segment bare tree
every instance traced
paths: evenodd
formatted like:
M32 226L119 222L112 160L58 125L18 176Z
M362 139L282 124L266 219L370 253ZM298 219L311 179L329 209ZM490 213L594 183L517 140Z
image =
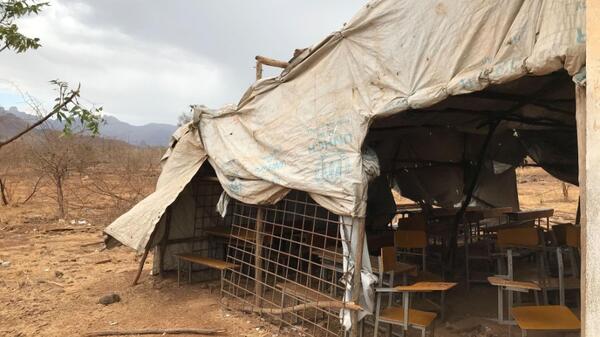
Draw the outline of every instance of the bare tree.
M22 204L27 202L35 195L42 180L39 176L32 185L29 191L23 194L23 191L27 191L23 186L30 179L24 179L27 174L23 168L28 166L28 162L25 151L23 151L24 141L18 141L3 149L2 158L7 160L0 160L0 205L5 206L12 204ZM16 193L18 191L22 193Z
M154 148L140 148L122 142L110 140L103 140L99 147L98 155L101 165L90 166L79 174L81 178L79 194L84 190L92 194L96 199L100 197L112 211L119 214L126 210L150 193L156 181L159 171L159 165L162 149Z
M68 210L68 206L65 197L65 187L66 181L73 171L80 170L84 167L91 164L93 156L90 148L87 143L91 138L81 136L82 130L75 134L70 132L66 134L54 130L45 122L40 124L37 133L28 138L28 151L30 164L40 179L47 177L52 182L53 188L52 198L56 201L57 209L57 215L61 218L65 217ZM28 101L31 108L40 116L45 114L40 103L32 99Z
M563 195L563 201L569 201L569 188L570 186L566 183L565 182L561 182L562 191Z
M10 200L9 193L7 189L5 179L4 180L1 176L0 178L0 200L4 206L8 205Z

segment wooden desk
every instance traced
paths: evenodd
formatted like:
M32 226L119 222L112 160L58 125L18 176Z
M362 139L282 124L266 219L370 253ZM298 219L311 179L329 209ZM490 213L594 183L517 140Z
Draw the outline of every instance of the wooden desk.
M508 212L504 213L508 216L509 223L521 223L531 221L537 221L537 226L541 228L541 219L546 218L546 228L550 230L550 224L549 219L554 213L554 209L546 208L542 209L525 210Z
M446 291L456 286L458 283L448 282L418 282L411 285L403 286L399 286L393 287L394 291L401 292L423 292L442 291Z
M218 270L220 271L221 275L221 284L223 281L223 271L230 269L237 269L241 267L235 264L220 260L206 257L194 254L184 253L179 254L174 254L177 259L177 281L178 287L180 284L180 276L181 272L180 263L181 260L189 262L188 275L188 280L191 284L192 276L192 263L201 265Z
M581 322L568 307L553 305L551 306L530 306L516 307L512 309L512 314L520 328L524 330L561 331L575 331L580 330Z

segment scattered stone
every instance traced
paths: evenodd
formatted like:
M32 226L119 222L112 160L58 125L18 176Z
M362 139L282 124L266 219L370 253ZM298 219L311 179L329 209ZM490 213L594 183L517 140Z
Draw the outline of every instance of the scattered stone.
M1 261L0 265L3 267L7 267L6 268L11 266L11 262L9 261Z
M479 324L469 329L464 329L461 334L461 336L470 337L497 337L496 335L492 333L492 329L490 327L482 325L483 324Z
M55 270L55 277L58 278L62 278L64 275L64 273L62 272L57 270L56 272Z
M121 300L119 295L112 293L114 294L106 295L100 298L98 302L99 304L108 305L118 302Z

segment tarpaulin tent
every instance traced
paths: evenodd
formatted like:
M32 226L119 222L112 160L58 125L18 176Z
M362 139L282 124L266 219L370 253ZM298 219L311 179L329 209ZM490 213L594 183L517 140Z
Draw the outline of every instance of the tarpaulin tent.
M501 121L486 161L480 183L475 194L486 202L513 202L517 189L510 189L508 200L490 192L500 176L514 184L514 167L526 154L554 168L557 176L576 177L570 169L561 170L555 154L564 152L564 147L553 147L548 153L548 132L552 132L554 139L572 139L575 117L574 75L585 76L585 1L506 1L440 1L376 0L369 2L342 28L290 60L289 65L279 76L259 80L250 87L237 104L214 110L198 106L194 108L194 121L178 130L164 159L165 163L156 191L106 228L105 233L139 252L159 242L162 235L165 209L174 203L206 160L210 164L227 196L248 204L274 204L292 190L307 192L321 206L341 216L364 218L367 207L368 169L373 163L367 154L366 145L374 149L378 157L377 171L393 175L404 194L414 199L429 198L429 202L448 207L463 200L463 184L470 168L448 165L475 161L490 122ZM411 172L403 163L424 163L429 166ZM185 214L174 209L172 216L186 218ZM542 138L547 146L534 146ZM436 167L434 162L444 162L445 168ZM566 147L572 155L578 150Z

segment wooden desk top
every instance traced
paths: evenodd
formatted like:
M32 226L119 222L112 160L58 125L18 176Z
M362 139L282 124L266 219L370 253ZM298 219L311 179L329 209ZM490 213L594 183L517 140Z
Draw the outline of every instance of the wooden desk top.
M316 247L312 247L312 255L316 256L329 262L342 263L343 261L343 247L327 246L329 247L322 248Z
M198 264L206 266L212 268L220 270L231 269L236 269L240 267L240 266L220 260L201 256L193 254L173 254L178 258Z
M442 291L446 291L456 286L458 283L448 282L418 282L411 285L405 286L398 286L394 287L394 291L403 292L405 291L410 292L421 292Z
M554 209L548 208L542 209L536 209L516 211L506 212L505 214L513 221L518 221L533 220L541 218L545 218L553 216L554 212Z
M444 291L449 290L455 287L459 283L449 282L418 282L407 286L399 286L395 287L400 291Z
M500 277L492 276L488 278L488 282L495 286L501 286L505 287L522 289L531 290L541 290L541 288L536 284L532 282L524 281L516 281L508 280Z
M521 329L528 330L564 330L579 330L581 326L581 322L573 313L570 309L564 306L552 305L545 305L543 306L530 306L516 307L512 308L512 315Z

